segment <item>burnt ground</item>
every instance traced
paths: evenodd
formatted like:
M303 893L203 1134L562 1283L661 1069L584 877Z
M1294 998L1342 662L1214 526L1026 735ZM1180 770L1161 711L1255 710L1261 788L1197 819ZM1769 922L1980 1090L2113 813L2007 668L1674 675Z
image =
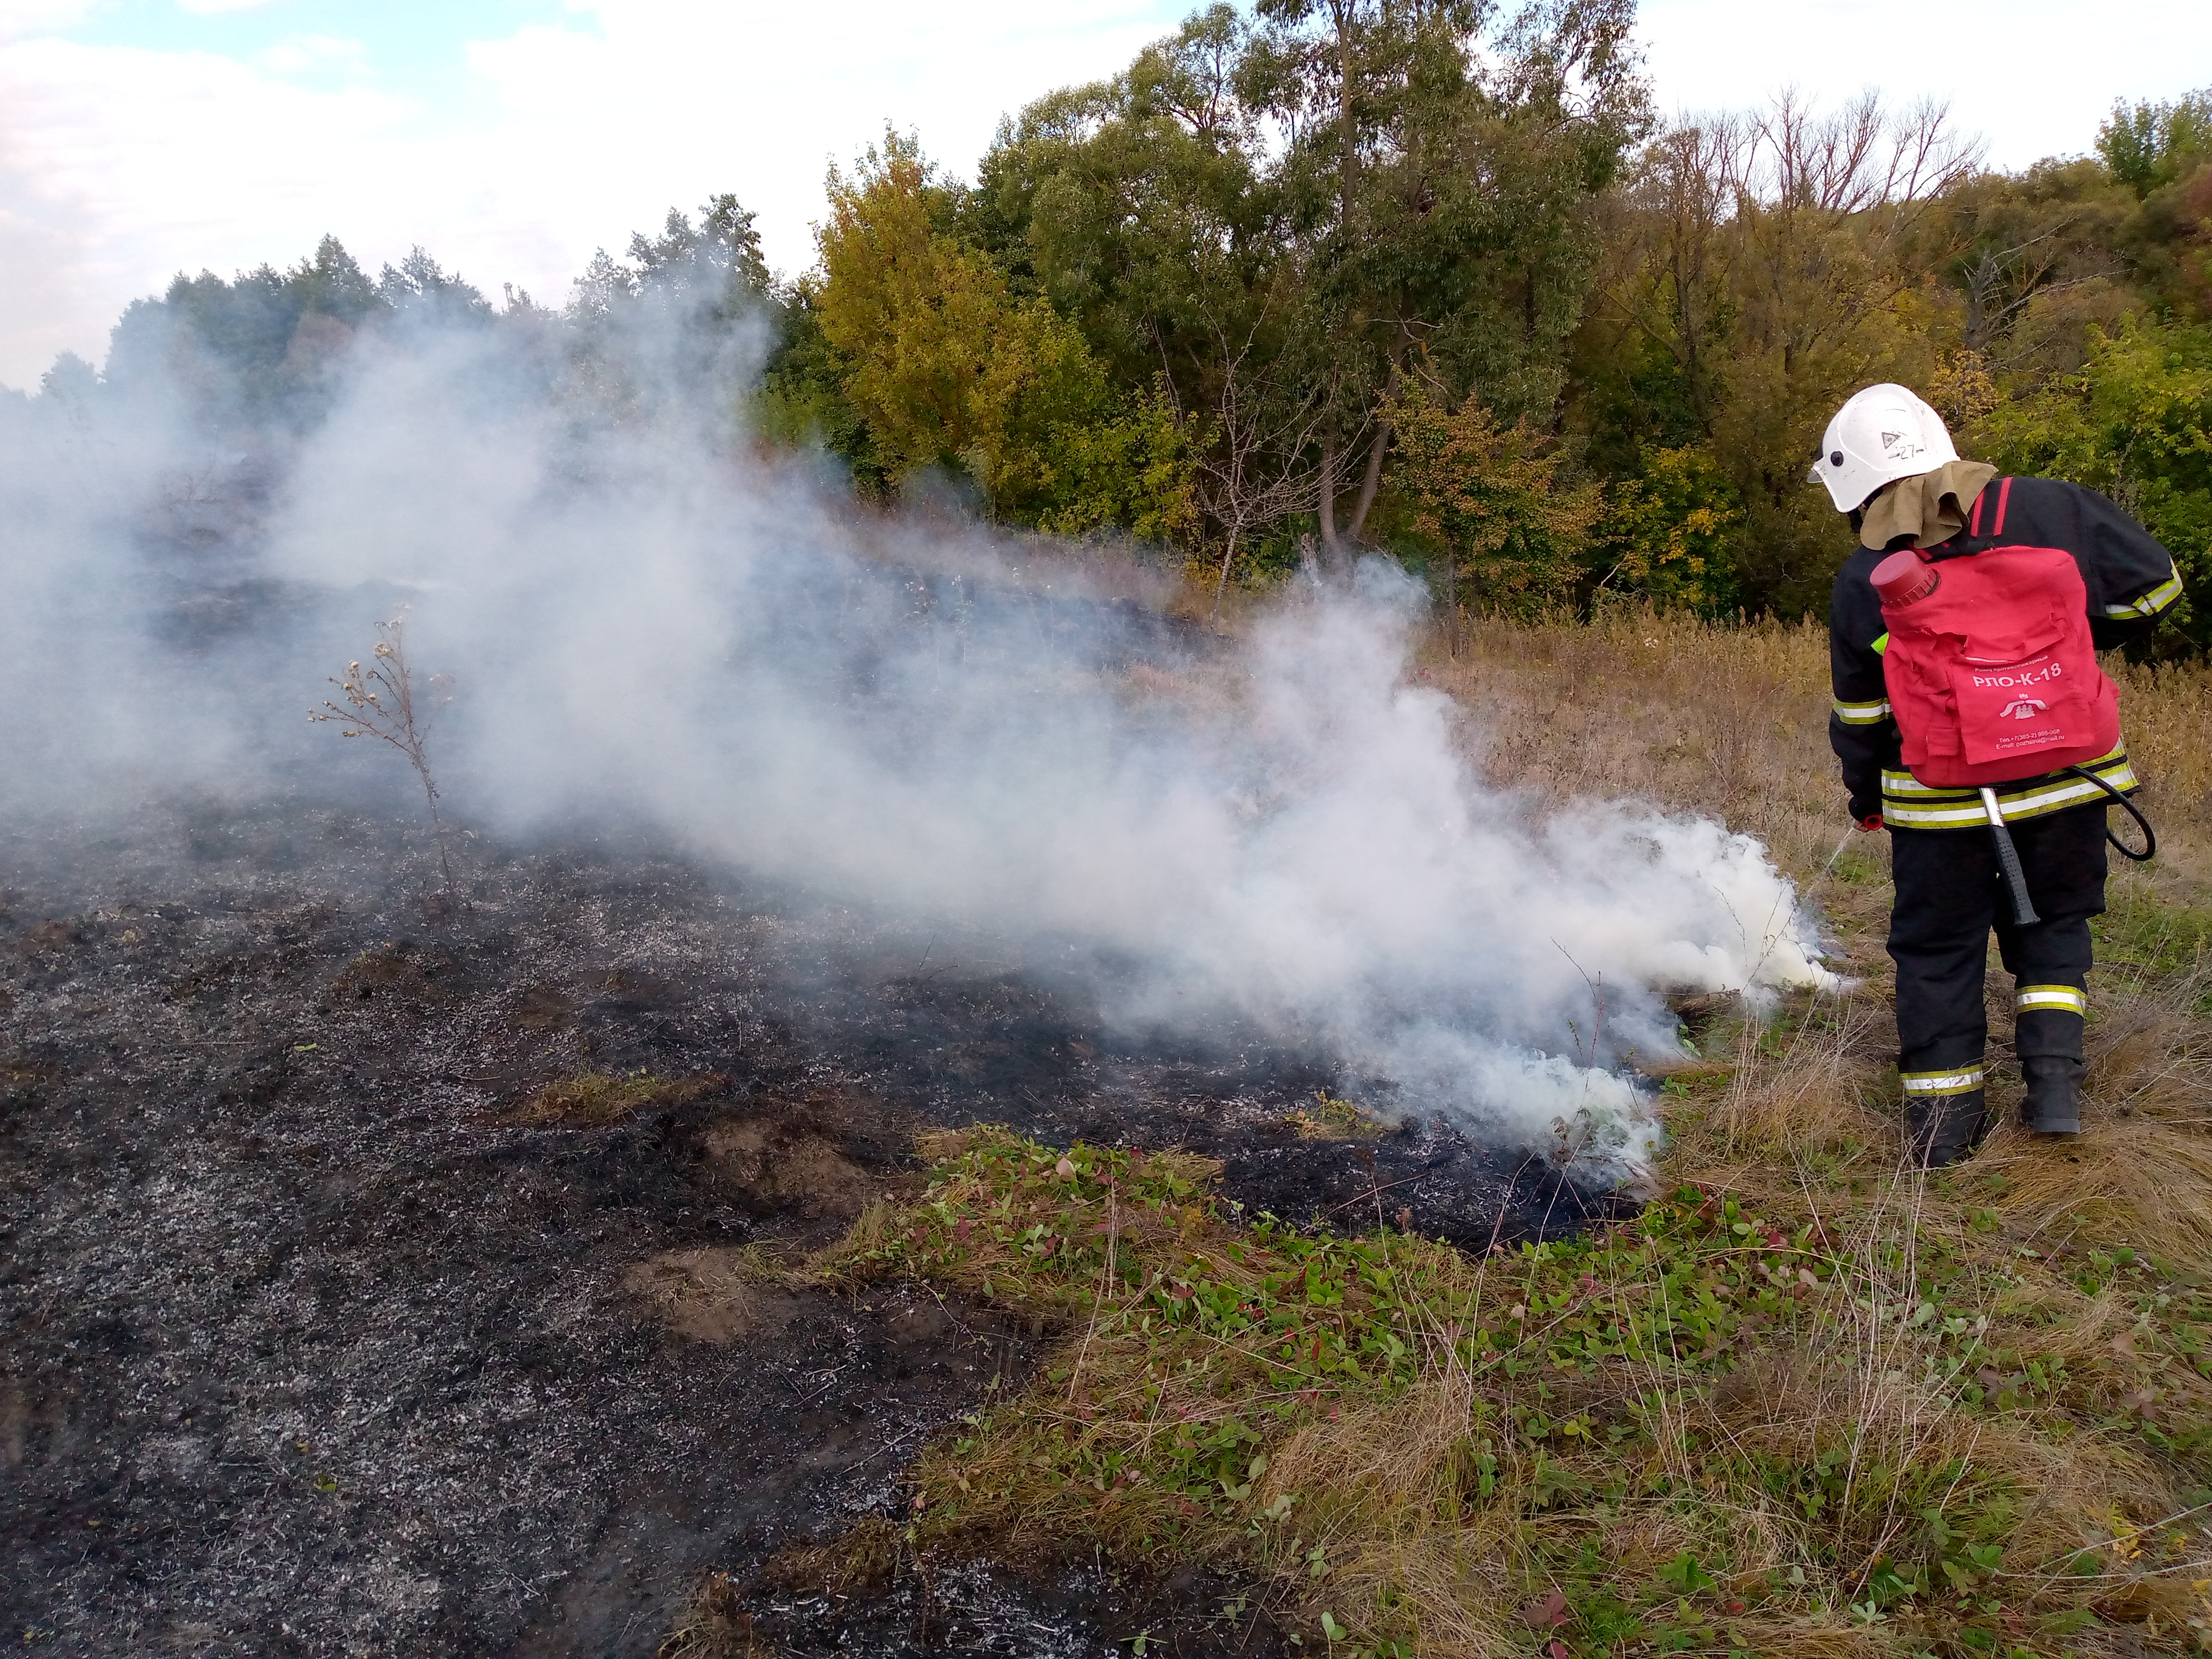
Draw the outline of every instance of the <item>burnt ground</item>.
M786 1652L1101 1654L1150 1630L1152 1652L1270 1652L1275 1638L1214 1614L1233 1583L1121 1582L1104 1563L951 1565L834 1597L776 1575L794 1546L898 1510L901 1471L929 1434L1030 1372L1052 1334L911 1287L841 1297L765 1291L735 1270L746 1245L793 1249L836 1237L869 1200L913 1182L918 1128L1003 1120L1049 1139L1184 1146L1225 1160L1230 1194L1251 1207L1346 1226L1407 1211L1413 1225L1477 1245L1574 1223L1576 1194L1429 1123L1361 1144L1300 1140L1283 1119L1337 1078L1325 1062L1232 1033L1170 1048L1115 1039L1076 988L1022 962L710 878L665 852L609 843L465 856L465 902L425 904L422 856L403 831L332 806L255 811L204 804L101 840L17 841L0 860L0 1654L629 1656L653 1653L707 1575ZM540 1088L586 1073L661 1079L659 1099L605 1122L525 1121Z

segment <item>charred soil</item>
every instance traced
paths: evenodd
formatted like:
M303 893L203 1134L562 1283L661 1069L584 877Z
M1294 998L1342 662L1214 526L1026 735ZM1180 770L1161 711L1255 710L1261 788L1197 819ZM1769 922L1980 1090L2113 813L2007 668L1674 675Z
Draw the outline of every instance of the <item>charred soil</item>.
M1574 1225L1586 1204L1571 1186L1431 1123L1316 1133L1343 1116L1331 1067L1243 1032L1174 1047L1116 1038L1071 976L1031 960L714 879L663 850L613 843L470 856L465 896L425 903L423 860L383 826L347 811L296 803L264 809L204 806L149 821L127 842L19 841L0 915L0 1605L10 1649L40 1654L642 1654L726 1614L730 1652L770 1628L783 1650L1081 1652L1147 1631L1163 1650L1255 1651L1250 1628L1208 1618L1232 1589L1201 1578L1123 1583L1105 1564L1007 1559L827 1579L793 1567L811 1545L900 1510L902 1472L931 1435L1034 1368L1050 1332L916 1285L848 1294L779 1286L759 1260L834 1240L873 1201L911 1190L920 1129L997 1121L1050 1141L1184 1146L1224 1161L1231 1198L1293 1220L1357 1228L1383 1218L1476 1245Z

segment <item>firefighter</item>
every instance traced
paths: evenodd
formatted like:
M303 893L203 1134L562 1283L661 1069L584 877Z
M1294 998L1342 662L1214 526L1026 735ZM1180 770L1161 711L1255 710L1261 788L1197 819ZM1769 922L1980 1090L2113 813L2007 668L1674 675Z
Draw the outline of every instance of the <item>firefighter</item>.
M2108 689L2093 654L2149 634L2182 592L2170 554L2105 495L2059 480L1996 477L1991 465L1960 459L1938 413L1904 386L1881 384L1856 392L1831 420L1812 470L1861 542L1834 581L1830 618L1833 699L1829 733L1858 829L1891 831L1894 898L1887 949L1895 964L1899 1060L1914 1152L1927 1168L1948 1165L1972 1151L1985 1128L1985 955L1991 927L2015 984L2016 1046L2026 1087L2021 1118L2038 1134L2077 1134L2091 917L2104 911L2109 793L2130 794L2137 786L2111 712L2112 747L2069 768L2040 767L2032 753L2014 764L2031 774L1973 788L1954 770L1942 787L1917 775L1902 757L1913 745L1899 719L1957 718L1911 690L1898 658L1875 580L1879 566L1892 604L1942 579L1947 562L2002 549L2044 558L2074 593L2073 576L2048 549L2071 555L2086 614L2082 672ZM2034 917L2024 926L2008 901L1999 835L2015 848ZM1928 570L1905 585L1917 562L1884 565L1886 556L1917 549ZM1972 592L1966 567L1954 568L1953 598ZM1947 775L1924 758L1941 737L1919 744L1920 772ZM1990 560L1971 574L1983 579L2002 562Z

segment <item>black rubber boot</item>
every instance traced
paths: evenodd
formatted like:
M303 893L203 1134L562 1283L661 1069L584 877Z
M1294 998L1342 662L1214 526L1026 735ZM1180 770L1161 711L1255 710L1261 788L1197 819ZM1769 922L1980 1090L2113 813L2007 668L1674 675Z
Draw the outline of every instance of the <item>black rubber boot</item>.
M1982 1139L1985 1117L1985 1091L1978 1089L1962 1094L1938 1097L1926 1104L1912 1104L1908 1112L1913 1152L1925 1169L1943 1169L1961 1160L1972 1152Z
M2021 1063L2027 1090L2021 1109L2022 1121L2037 1134L2070 1135L2081 1133L2079 1096L2080 1085L2085 1068L2081 1060L2057 1056L2025 1057Z

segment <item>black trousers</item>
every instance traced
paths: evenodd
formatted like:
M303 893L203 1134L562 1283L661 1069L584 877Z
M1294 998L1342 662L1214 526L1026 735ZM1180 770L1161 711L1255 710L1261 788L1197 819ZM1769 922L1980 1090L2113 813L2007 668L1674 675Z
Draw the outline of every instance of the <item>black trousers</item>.
M1977 1087L1987 1037L1984 985L1988 937L1995 927L2003 964L2016 981L2018 1055L2081 1058L2086 978L2093 961L2088 919L2105 911L2106 806L2100 803L2026 819L2009 826L2039 921L2027 928L2016 926L1989 829L1892 830L1894 903L1887 949L1896 965L1899 1063L1909 1095L1917 1085L1942 1092Z

